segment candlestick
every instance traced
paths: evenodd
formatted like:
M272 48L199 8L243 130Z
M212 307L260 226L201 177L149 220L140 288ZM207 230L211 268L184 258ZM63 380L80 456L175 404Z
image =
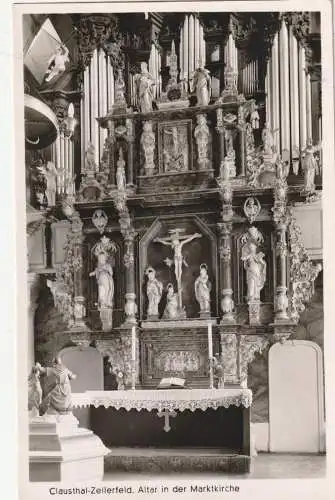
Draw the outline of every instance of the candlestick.
M210 389L213 389L214 385L213 370L213 351L212 332L212 324L208 322L208 343L209 363L209 371L210 385Z
M132 355L131 359L133 360L136 359L136 329L134 325L132 328L132 336L131 341Z
M134 325L132 328L131 346L132 350L131 363L131 367L132 385L132 389L135 390L136 384L136 329Z
M208 346L209 358L210 360L213 356L213 350L212 333L212 324L208 323Z

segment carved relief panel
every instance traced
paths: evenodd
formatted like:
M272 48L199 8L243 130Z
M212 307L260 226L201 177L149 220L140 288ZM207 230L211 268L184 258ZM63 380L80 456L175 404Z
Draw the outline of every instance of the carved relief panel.
M193 169L192 162L192 120L178 120L180 121L163 122L158 124L158 139L159 161L159 173L175 173L186 172Z
M143 331L141 336L142 384L145 386L157 386L162 377L176 377L185 378L187 382L193 386L203 386L208 385L208 344L207 331L198 329L172 329L164 332L157 330ZM219 352L219 340L214 337L214 352Z

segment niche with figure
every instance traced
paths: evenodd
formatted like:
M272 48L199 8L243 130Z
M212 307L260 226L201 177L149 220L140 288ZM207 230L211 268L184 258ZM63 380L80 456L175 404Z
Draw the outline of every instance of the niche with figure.
M142 319L147 319L148 307L147 285L148 281L148 268L153 269L157 280L162 284L162 295L158 307L158 319L165 318L168 289L172 287L180 303L185 318L200 318L200 307L195 295L195 283L200 273L200 267L206 263L208 277L211 283L210 298L210 311L212 316L217 315L217 261L216 238L207 226L197 216L189 216L182 219L174 218L158 218L141 239L139 253L140 293L140 310Z

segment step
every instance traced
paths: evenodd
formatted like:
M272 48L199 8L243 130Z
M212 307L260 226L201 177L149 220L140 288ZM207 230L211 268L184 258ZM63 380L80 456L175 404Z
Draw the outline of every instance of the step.
M113 448L105 457L105 472L118 471L145 472L168 472L193 471L219 472L238 474L248 473L250 469L250 456L239 454L232 450L211 448L123 448Z

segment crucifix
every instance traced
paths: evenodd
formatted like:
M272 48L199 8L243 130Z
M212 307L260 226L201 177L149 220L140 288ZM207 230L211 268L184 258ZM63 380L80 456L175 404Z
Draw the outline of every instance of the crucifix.
M169 432L171 430L170 421L170 417L174 418L175 416L176 418L177 414L174 410L170 411L171 410L164 409L164 410L157 413L157 416L160 418L164 417L164 430L165 432Z
M182 310L182 289L181 285L182 267L183 264L187 266L187 264L182 254L182 249L185 244L188 243L197 238L201 238L203 236L199 233L195 233L192 235L185 235L181 236L181 233L186 230L178 228L169 231L170 236L162 238L155 238L153 242L158 242L171 247L174 252L174 270L176 278L177 283L178 301L178 306L180 313Z

